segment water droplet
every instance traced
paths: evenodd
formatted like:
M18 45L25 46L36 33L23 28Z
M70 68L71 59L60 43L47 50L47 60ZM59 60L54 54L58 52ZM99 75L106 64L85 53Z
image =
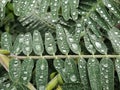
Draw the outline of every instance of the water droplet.
M107 81L106 79L106 83L109 83L108 79Z
M39 90L45 90L45 86L39 86Z
M98 42L95 42L95 45L100 48L101 46L102 45Z
M112 7L111 4L106 5L109 7Z
M7 89L9 86L10 88L10 83L6 84Z
M25 74L29 73L25 71L24 74Z
M113 32L117 35L118 35L118 32Z
M106 78L108 78L108 75L103 76Z
M40 78L43 78L43 76L40 76Z
M76 44L72 44L73 49L78 50L78 45Z
M27 77L23 77L23 80L27 80Z
M108 64L105 64L102 66L107 67L108 67Z
M69 41L72 42L75 40L73 38L69 38Z
M73 74L70 78L71 81L74 82L77 80L76 76L74 75Z
M44 70L45 69L45 65L43 63L41 66L41 70Z

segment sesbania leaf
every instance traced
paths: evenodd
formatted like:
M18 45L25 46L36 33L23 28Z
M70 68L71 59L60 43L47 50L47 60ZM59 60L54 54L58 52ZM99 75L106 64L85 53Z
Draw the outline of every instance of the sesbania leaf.
M20 54L22 51L23 44L24 40L24 35L23 34L19 34L16 38L15 42L14 40L13 50L12 48L12 53L16 55Z
M96 22L94 22L91 18L87 18L87 22L86 20L87 25L97 37L101 37L100 30L98 30Z
M48 82L48 65L47 60L43 59L39 59L38 61L37 59L36 68L36 75L35 73L36 77L35 76L37 88L39 90L45 90L45 88Z
M18 83L20 78L21 72L21 64L20 60L14 59L14 58L10 60L9 67L9 74L10 78L13 82Z
M75 61L71 58L66 58L65 63L65 68L66 72L65 72L67 76L68 79L69 77L69 82L67 83L78 83L80 79L79 80L79 76L77 66L75 63Z
M114 1L112 0L102 0L102 1L107 8L118 18L120 19L120 12L117 8Z
M120 83L120 58L116 58L115 62L115 66L116 70L119 80Z
M64 67L64 61L61 59L55 59L54 61L54 65L55 69L59 72L61 76L66 83L69 82L69 77L67 77L66 70Z
M68 54L70 49L69 48L67 41L66 34L65 36L64 28L60 25L58 24L56 27L56 34L58 47L60 51L64 54Z
M52 55L56 53L56 44L54 38L50 32L46 32L45 35L45 48L48 54Z
M98 60L94 58L89 58L87 65L89 78L91 87L92 90L102 90L101 81L100 67L99 64Z
M104 5L100 4L98 4L96 10L105 21L111 26L115 25L114 24L114 22L111 18L106 9Z
M89 37L92 44L93 44L97 51L98 51L102 54L107 54L107 48L103 41L102 42L101 38L98 37L90 32L89 33Z
M76 54L80 54L81 50L79 43L75 40L73 36L65 29L65 31L67 39L68 44L71 50Z
M100 61L100 65L101 77L101 81L103 89L104 90L114 90L114 66L112 60L108 58L104 58Z
M82 85L83 83L84 90L90 90L89 87L90 89L88 78L87 65L87 63L85 59L83 58L79 58L78 61L78 67L81 81Z
M55 22L58 20L58 15L60 7L60 1L62 0L51 0L51 4L50 5L52 17L52 21Z
M66 21L70 19L70 9L69 0L61 0L62 2L61 3L62 11L62 15L63 17Z
M70 9L71 13L71 16L73 20L77 20L78 18L78 9L77 9L79 5L79 0L71 0L70 2L69 0L70 7L71 11Z
M47 13L48 7L50 4L50 0L41 0L39 8L39 12L41 16L41 17Z
M108 32L108 36L112 44L112 46L114 49L116 53L120 54L120 30L115 27L111 28Z
M13 0L13 7L14 13L18 16L22 16L23 14L23 16L32 12L35 7L36 1L37 0Z
M42 54L44 50L43 42L40 32L37 30L36 29L33 33L33 49L35 54L38 55L42 55Z
M2 32L1 39L1 48L6 50L11 51L12 49L12 40L11 36L8 32L4 32L3 34Z
M10 89L13 83L9 81L5 81L7 82L2 82L4 83L0 84L0 90L12 90ZM15 90L16 90L16 89L15 88Z
M25 85L27 85L31 78L32 74L32 70L34 66L34 63L32 59L28 58L24 59L24 61L22 63L21 73L20 82L21 83Z
M94 54L96 51L95 47L93 45L90 40L88 35L86 33L84 36L84 41L86 49L92 54Z
M24 54L27 55L29 55L32 51L32 36L30 32L29 32L25 34L24 39L23 45L23 49L22 49Z
M76 41L76 42L80 42L80 36L81 32L83 29L83 27L81 23L79 22L76 23L76 24L74 37Z
M105 20L96 12L92 12L90 16L92 19L93 20L101 27L106 30L109 30L109 28Z

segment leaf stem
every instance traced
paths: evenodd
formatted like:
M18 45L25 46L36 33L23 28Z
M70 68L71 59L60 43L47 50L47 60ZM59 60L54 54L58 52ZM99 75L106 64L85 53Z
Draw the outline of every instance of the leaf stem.
M93 58L93 55L57 55L53 56L47 55L43 55L45 56L29 56L30 58L35 59L41 59L39 58L43 59L41 58L50 59L54 59L55 57L60 58L67 58L69 56L71 58L82 58L80 57L85 58ZM120 55L94 55L94 58L104 58L102 57L115 58L120 57ZM21 56L11 55L8 57L17 58L22 60L26 58L28 57L26 56Z

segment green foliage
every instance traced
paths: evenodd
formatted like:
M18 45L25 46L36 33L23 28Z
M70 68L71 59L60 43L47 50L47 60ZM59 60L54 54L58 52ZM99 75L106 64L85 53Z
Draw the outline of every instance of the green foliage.
M40 90L45 90L45 88L48 82L48 64L46 60L45 59L41 59L37 61L36 66L36 81L37 89Z
M100 77L101 78L100 72L100 68L98 60L94 58L90 58L88 61L87 65L88 69L88 73L90 81L91 89L94 90L102 90L101 81Z
M120 32L119 28L120 18L120 0L1 0L0 5L0 28L1 42L0 42L2 50L7 50L11 53L7 57L15 57L10 60L9 66L9 70L8 75L0 75L0 89L9 90L29 90L31 87L28 89L30 83L35 86L38 90L43 90L50 89L47 87L55 88L60 87L64 90L114 90L118 90L113 86L118 85L114 79L120 79L120 69L119 71L120 66L119 55L116 59L114 64L111 58L110 60L107 54L115 55L113 54L120 54ZM100 54L106 58L101 57L100 60L94 56L95 54L98 58ZM52 79L48 77L54 72L55 72ZM1 65L5 66L0 57L0 61ZM85 58L81 57L82 54ZM114 71L114 65L116 69ZM115 73L116 70L117 76ZM46 59L53 59L49 60Z
M110 90L114 90L114 66L112 61L110 60L112 59L107 58L103 58L100 62L101 78L101 80L102 86L104 90L109 89Z
M25 85L28 84L31 79L32 74L32 70L34 66L34 63L32 59L27 58L22 62L21 69L21 73L20 82Z
M21 71L21 62L20 61L16 59L12 59L10 62L9 67L9 74L10 78L13 82L18 83L19 79L20 79Z

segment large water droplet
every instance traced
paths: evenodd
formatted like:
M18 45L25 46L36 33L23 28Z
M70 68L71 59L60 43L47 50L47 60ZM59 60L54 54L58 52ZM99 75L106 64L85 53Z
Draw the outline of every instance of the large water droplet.
M100 48L101 46L102 45L98 42L95 42L95 45Z
M41 66L41 70L44 70L45 69L45 65L43 63Z
M71 81L74 82L77 80L76 76L74 75L73 74L70 78Z
M39 90L45 90L45 86L41 86L40 85Z

